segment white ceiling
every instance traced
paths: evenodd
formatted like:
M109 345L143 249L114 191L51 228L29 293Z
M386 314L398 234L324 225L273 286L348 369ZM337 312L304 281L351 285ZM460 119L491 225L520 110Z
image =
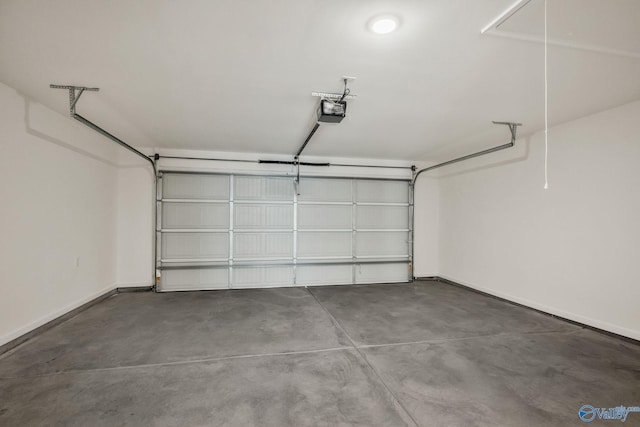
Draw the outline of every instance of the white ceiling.
M524 135L541 129L543 121L543 44L482 35L479 30L510 6L514 0L305 0L199 0L181 1L137 0L0 0L0 80L27 96L66 115L68 108L67 92L48 89L50 83L98 86L101 92L84 94L77 110L134 146L294 154L311 127L317 99L310 96L311 91L341 91L341 75L357 76L351 88L358 97L348 103L347 118L339 125L322 125L304 153L309 155L439 161L448 157L508 140L508 130L491 125L491 120L522 121ZM640 59L551 46L549 54L550 120L555 124L640 98ZM626 50L637 49L640 38L640 0L549 0L549 34L582 43L600 43ZM537 33L543 24L534 2L504 24L511 32ZM366 28L367 20L380 13L394 13L403 20L398 31L387 36L372 35Z
M640 2L636 0L547 0L547 10L549 35L557 41L579 46L590 47L596 50L603 50L625 52L640 58ZM530 0L515 14L498 27L502 31L511 31L525 35L538 36L541 41L544 35L544 0Z

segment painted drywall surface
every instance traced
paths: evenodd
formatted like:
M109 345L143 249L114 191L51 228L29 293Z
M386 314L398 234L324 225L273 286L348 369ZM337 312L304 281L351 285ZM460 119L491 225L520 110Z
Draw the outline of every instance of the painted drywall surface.
M430 277L438 275L439 263L439 181L431 177L421 175L417 180L415 184L414 201L414 214L415 218L414 223L414 277Z
M550 128L549 172L550 188L544 191L544 134L537 133L527 141L518 141L517 148L470 161L442 172L440 179L440 275L460 283L518 302L613 332L640 339L640 270L638 264L640 233L640 167L640 140L638 129L640 101Z
M0 84L0 223L0 345L25 333L113 288L115 281L115 148L100 137L69 118L54 112L24 97L8 86ZM61 93L61 102L67 102L67 93Z
M117 275L116 284L118 288L149 286L154 285L153 250L154 245L153 230L154 224L153 220L154 212L153 207L155 199L153 169L149 163L122 149L117 176L117 242L116 253Z

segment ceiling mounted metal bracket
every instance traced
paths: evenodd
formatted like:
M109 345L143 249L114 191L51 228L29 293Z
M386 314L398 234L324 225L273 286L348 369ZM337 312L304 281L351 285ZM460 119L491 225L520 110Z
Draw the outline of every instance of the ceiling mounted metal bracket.
M150 162L154 170L154 176L158 175L156 165L153 159L115 136L82 116L76 113L76 105L84 91L99 91L99 88L91 87L68 85L64 85L50 84L50 88L57 89L64 89L69 90L70 116L74 119L115 142L125 148L142 158Z
M75 114L75 107L77 103L84 91L99 91L99 88L93 87L76 86L68 85L62 85L50 84L50 88L57 89L65 89L69 90L70 115L73 117ZM77 96L76 91L78 91Z
M358 96L354 94L351 94L349 89L347 87L349 81L356 80L356 77L347 76L343 76L341 80L342 80L344 84L344 88L343 93L325 92L319 92L317 91L311 92L311 95L315 97L319 97L323 99L338 101L342 101L346 99L353 99Z
M319 97L323 99L335 100L339 100L343 98L343 94L341 93L318 92L317 92L311 92L311 95L315 97ZM357 95L353 94L349 94L344 97L344 99L352 99L357 97Z
M512 144L515 144L516 141L517 127L522 125L521 123L507 122L492 121L493 124L504 125L508 126L512 136L511 141Z

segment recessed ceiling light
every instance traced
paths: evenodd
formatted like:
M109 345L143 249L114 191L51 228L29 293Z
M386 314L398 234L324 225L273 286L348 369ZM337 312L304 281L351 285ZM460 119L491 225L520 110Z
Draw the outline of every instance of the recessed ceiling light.
M392 15L382 15L374 17L370 22L369 27L371 31L377 34L387 34L392 32L397 29L399 23L399 19Z

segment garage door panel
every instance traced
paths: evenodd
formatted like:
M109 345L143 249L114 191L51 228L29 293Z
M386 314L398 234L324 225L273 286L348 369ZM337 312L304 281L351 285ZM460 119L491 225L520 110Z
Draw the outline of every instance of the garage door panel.
M298 205L298 225L299 229L352 229L352 205Z
M356 256L377 257L408 256L409 252L408 232L386 232L358 232L356 239Z
M243 176L236 176L234 180L234 200L279 201L293 201L294 195L294 189L293 178L269 177Z
M299 188L300 194L296 196L293 177L239 175L192 174L180 173L163 173L160 219L159 265L162 272L160 290L209 289L320 285L406 281L409 277L409 186L407 181L375 180L351 178L302 177Z
M408 229L409 225L408 208L403 206L364 206L358 205L356 211L356 224L358 229Z
M356 283L360 284L373 283L385 283L406 282L410 274L409 264L401 263L387 264L374 263L370 264L361 264L356 266Z
M162 206L162 229L196 229L200 228L211 229L229 229L229 203L179 203L165 202Z
M362 203L409 203L409 188L407 182L401 181L364 180L356 180L356 201Z
M350 263L345 265L320 265L314 266L306 265L297 267L296 274L297 284L304 286L332 285L341 284L352 284L353 267Z
M229 285L228 279L229 273L227 268L201 268L197 269L175 269L163 271L161 281L163 291L193 290L204 289L227 289Z
M196 199L225 200L229 200L230 177L227 175L209 175L187 174L164 174L162 183L163 199Z
M256 288L288 286L293 286L294 282L294 272L293 267L283 266L271 266L267 267L233 267L231 288Z
M293 232L275 233L242 233L234 233L234 259L247 259L264 260L288 258L293 258Z
M277 204L273 205L263 204L236 204L234 207L234 228L239 229L293 229L293 209L292 205L287 205Z
M298 258L311 257L319 257L323 258L340 257L352 257L352 232L306 232L300 231L298 234Z
M228 259L228 233L203 233L199 232L189 233L179 233L163 233L162 240L162 259L169 260L202 259Z
M300 183L300 192L298 200L304 202L352 202L352 179L301 178Z

